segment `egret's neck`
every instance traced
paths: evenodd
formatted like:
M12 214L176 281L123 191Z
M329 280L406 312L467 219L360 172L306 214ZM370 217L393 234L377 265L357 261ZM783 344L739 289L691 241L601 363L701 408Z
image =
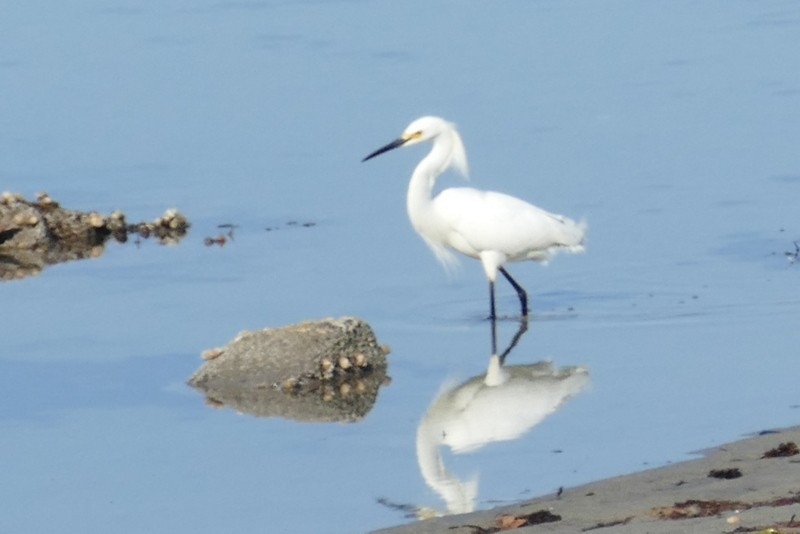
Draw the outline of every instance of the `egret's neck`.
M410 180L407 197L407 206L409 218L417 230L427 216L431 215L429 210L432 200L432 192L437 176L449 166L454 146L454 140L452 136L445 133L436 137L433 141L432 149L417 165Z
M416 452L419 468L425 482L444 499L447 504L448 513L453 514L470 512L474 510L477 493L477 479L462 481L446 470L439 448L442 443L445 428L435 417L431 421L427 413L417 430Z

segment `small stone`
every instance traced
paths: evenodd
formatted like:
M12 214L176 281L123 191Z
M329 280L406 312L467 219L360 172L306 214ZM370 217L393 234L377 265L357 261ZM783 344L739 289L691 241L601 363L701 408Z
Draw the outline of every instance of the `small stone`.
M345 356L341 356L338 360L338 364L340 368L344 370L348 369L353 366L352 365L351 361Z
M24 201L24 197L20 194L7 191L4 191L1 196L3 203L8 204L12 204L17 202Z
M39 221L37 216L29 212L22 212L15 214L12 220L15 225L20 226L35 226Z
M46 192L37 192L36 195L37 202L41 205L46 206L58 206L58 203L53 200Z
M231 343L235 343L247 338L253 335L252 331L243 330L238 333L235 337Z
M95 228L100 228L106 225L105 218L97 212L91 212L88 217L89 225Z
M107 219L107 225L110 231L119 231L124 229L126 224L124 214L120 210L116 210L110 214Z
M218 357L224 353L224 349L217 347L219 348L214 348L205 350L201 355L202 359L207 361L212 360Z

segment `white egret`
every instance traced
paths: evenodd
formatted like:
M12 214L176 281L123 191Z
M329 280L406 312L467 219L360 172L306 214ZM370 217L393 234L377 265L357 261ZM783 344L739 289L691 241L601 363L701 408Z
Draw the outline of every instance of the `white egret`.
M515 289L520 300L522 317L526 319L528 312L526 292L502 266L507 263L525 260L546 261L556 250L583 251L585 226L560 215L553 214L517 198L501 193L462 187L444 189L434 197L432 192L437 176L453 165L462 175L467 176L467 162L464 146L454 125L438 117L426 116L415 120L406 128L399 138L369 154L361 161L366 161L390 150L432 140L432 149L417 165L411 177L407 195L407 211L412 224L444 266L452 265L456 260L449 248L480 260L490 285L491 318L496 318L494 288L497 272L501 273Z

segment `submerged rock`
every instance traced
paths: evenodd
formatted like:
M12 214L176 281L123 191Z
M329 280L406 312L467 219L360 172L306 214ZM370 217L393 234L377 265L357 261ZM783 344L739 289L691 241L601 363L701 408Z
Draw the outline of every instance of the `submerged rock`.
M127 224L123 213L117 210L106 217L94 211L84 212L63 208L46 193L37 193L35 201L29 201L17 193L4 192L0 196L0 280L10 280L38 274L45 265L99 256L104 249L104 245L110 238L124 243L132 233L144 238L155 236L163 243L176 242L186 234L189 224L185 217L173 209L151 222Z
M386 381L387 349L379 345L372 330L366 322L353 317L304 322L288 326L241 333L225 347L207 350L203 354L205 362L190 378L188 383L204 393L209 404L216 406L226 405L238 411L264 417L278 416L303 421L354 421L363 417L373 406L380 386Z

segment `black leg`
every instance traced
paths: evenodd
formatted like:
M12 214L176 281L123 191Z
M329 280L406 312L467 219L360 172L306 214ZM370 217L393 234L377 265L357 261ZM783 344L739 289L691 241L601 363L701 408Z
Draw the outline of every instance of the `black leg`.
M489 284L490 292L490 315L489 319L493 321L496 319L495 303L495 299L494 282L490 280Z
M517 292L521 305L521 318L527 318L528 314L527 299L527 295L525 291L511 276L502 266L498 269L508 281L514 288ZM492 306L492 310L494 311L494 306Z
M497 355L497 341L496 322L496 318L490 318L491 326L491 338L492 350L491 355ZM501 361L501 366L505 357L504 355Z

